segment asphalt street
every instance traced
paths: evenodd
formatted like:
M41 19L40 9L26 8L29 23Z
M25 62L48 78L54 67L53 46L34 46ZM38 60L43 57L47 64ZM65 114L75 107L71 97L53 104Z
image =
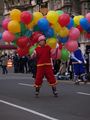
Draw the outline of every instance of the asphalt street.
M30 74L17 74L9 73L8 75L4 75L0 74L0 120L90 120L90 83L87 83L85 86L82 82L80 85L74 85L73 81L59 81L57 87L59 95L57 98L54 97L50 86L48 84L46 80L44 78L43 84L41 88L39 97L37 99L35 96L35 91L33 86L34 80Z

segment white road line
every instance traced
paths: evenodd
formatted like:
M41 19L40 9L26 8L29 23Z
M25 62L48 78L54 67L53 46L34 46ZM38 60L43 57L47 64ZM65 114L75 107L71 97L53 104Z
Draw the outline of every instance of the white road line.
M90 96L90 94L89 93L77 92L77 94L80 94Z
M26 86L33 87L35 85L30 84L18 83L19 85Z
M51 120L59 120L59 119L54 118L44 114L38 112L24 107L11 103L3 100L0 100L0 102L13 107L16 108L17 108L24 111L31 113L32 113L41 117Z

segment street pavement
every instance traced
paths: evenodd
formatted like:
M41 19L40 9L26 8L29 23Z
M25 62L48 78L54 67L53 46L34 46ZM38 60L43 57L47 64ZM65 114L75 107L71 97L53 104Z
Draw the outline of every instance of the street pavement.
M54 97L50 86L48 84L46 80L47 79L44 79L43 84L41 88L39 97L37 99L35 96L35 91L33 86L34 80L31 74L23 74L19 73L15 74L14 73L10 73L6 75L2 75L0 72L0 120L90 120L90 83L87 83L85 86L82 82L80 85L74 85L73 81L68 80L64 81L65 80L59 81L58 79L58 83L57 87L59 95L57 98Z

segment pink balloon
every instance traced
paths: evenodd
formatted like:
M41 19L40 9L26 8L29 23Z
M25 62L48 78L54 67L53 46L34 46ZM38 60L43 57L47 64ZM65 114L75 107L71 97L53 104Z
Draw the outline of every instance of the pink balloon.
M78 44L77 41L71 40L70 40L65 44L65 48L71 52L73 52L78 48Z
M71 28L70 32L69 33L69 38L72 40L77 40L80 36L80 30L79 32L78 28Z
M8 30L8 24L10 20L11 19L7 18L5 19L4 19L2 23L2 27L6 30Z
M87 13L86 16L87 19L90 24L90 13Z
M21 22L26 23L24 24L29 24L31 22L32 18L32 14L27 11L25 11L21 13Z
M52 49L51 51L51 55L52 59L60 59L61 55L61 51L58 47L57 49Z
M15 39L15 35L11 33L8 31L4 31L2 37L2 38L5 42L9 42L8 43L13 41Z
M58 47L57 54L57 59L60 59L61 57L61 51Z

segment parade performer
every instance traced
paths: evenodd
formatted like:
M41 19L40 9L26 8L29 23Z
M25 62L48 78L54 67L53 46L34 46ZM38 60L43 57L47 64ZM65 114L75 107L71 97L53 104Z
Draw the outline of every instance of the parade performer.
M56 84L57 82L54 76L53 70L52 69L51 54L51 48L47 45L46 44L46 39L44 35L41 35L38 39L38 46L34 51L32 55L32 56L36 56L37 64L37 69L35 81L35 85L34 85L36 89L35 95L36 93L37 97L39 94L40 88L42 84L44 76L48 79L47 80L52 87L53 92L54 96L57 96L58 94L56 88Z
M86 65L86 61L84 56L81 50L80 49L79 47L76 51L71 54L71 57L73 66L74 78L75 84L80 84L78 83L82 80L78 80L79 77L83 80L86 85L87 80L86 77L86 69L84 65L85 63Z

